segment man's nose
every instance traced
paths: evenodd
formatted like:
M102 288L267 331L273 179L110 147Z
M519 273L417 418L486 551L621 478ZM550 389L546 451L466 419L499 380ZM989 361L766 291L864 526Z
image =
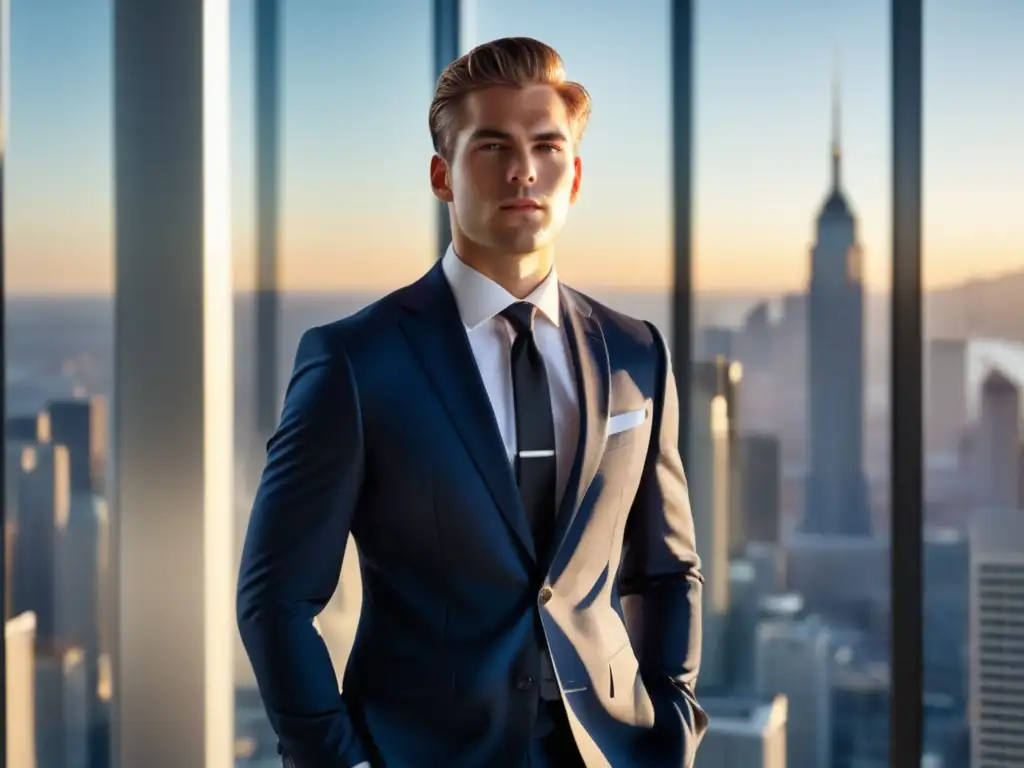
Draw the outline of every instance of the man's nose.
M513 185L528 186L533 185L536 181L537 176L535 163L528 149L518 149L512 153L508 169L508 182Z

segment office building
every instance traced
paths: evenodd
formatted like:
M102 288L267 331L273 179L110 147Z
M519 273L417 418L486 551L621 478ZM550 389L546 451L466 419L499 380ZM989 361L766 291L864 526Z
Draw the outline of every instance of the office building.
M62 649L41 649L36 658L35 678L36 690L36 745L39 768L58 765L62 768L88 768L89 760L88 677L84 654L77 648Z
M15 511L17 534L13 550L12 609L14 614L31 610L37 615L37 644L41 647L52 647L56 640L57 612L57 575L56 553L58 528L66 525L70 512L70 481L68 452L62 445L38 444L23 444L19 464L8 468L17 478L17 507Z
M712 326L704 328L700 331L695 358L702 361L712 361L719 357L730 359L735 359L734 351L736 332L729 328Z
M862 252L856 220L843 189L841 174L840 108L837 83L833 96L832 185L817 218L816 244L812 248L808 297L807 350L809 411L808 430L808 470L803 531L829 535L866 536L872 532L866 479L863 470L864 379L864 294Z
M788 702L787 735L787 765L811 768L829 768L832 745L831 669L832 659L832 634L817 617L810 616L802 619L766 621L758 628L756 659L757 691L762 696L784 695Z
M103 493L108 451L107 440L107 410L105 398L100 397L52 400L47 404L46 411L49 417L51 435L50 442L66 446L70 457L71 487L73 493Z
M1020 387L1001 370L992 369L981 384L980 416L975 441L976 458L973 467L976 480L976 497L979 504L994 507L1016 507L1020 490L1019 459L1021 440L1021 400Z
M1024 676L1020 671L1024 653L1024 510L1013 508L985 508L977 511L970 530L970 578L971 600L970 627L970 692L971 768L1015 768L1024 764Z
M926 451L930 454L955 454L960 440L968 423L967 408L967 341L958 339L932 339L926 349L925 408Z
M692 374L689 486L695 529L697 548L702 560L702 570L705 580L703 591L703 648L701 677L706 684L716 686L724 685L727 677L727 645L726 638L730 604L729 590L730 522L729 490L731 481L729 443L728 406L724 392L728 375L727 363L720 361L695 363Z
M4 625L5 638L6 712L5 734L6 750L6 765L10 768L37 768L35 741L36 706L35 701L35 641L36 621L34 613L26 612L6 621Z
M709 726L699 750L697 765L702 768L787 768L786 739L788 701L781 695L766 697L711 694L701 696L701 704L709 714Z
M747 542L780 543L781 521L780 515L781 497L781 453L778 437L766 434L744 434L740 439L740 450L742 470L742 499L744 523Z

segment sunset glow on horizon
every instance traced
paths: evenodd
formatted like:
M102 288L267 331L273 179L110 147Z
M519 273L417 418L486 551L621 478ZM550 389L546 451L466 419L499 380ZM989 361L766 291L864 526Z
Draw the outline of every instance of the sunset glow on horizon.
M732 0L699 5L696 22L693 223L694 284L698 292L776 293L801 289L806 281L816 213L827 192L831 65L836 47L842 51L844 187L859 221L869 290L886 290L891 270L888 2L871 0L852 9L839 2L811 8L792 0L769 7L755 0ZM386 5L287 4L283 21L281 267L282 290L386 291L414 280L433 263L435 209L427 178L430 144L425 122L431 87L428 0L394 0ZM562 51L569 76L585 83L595 99L593 117L581 150L584 166L583 194L558 245L559 273L569 283L586 288L664 291L672 284L671 143L666 0L548 4L535 0L512 5L476 0L471 42L519 33L540 37ZM31 3L12 4L11 133L7 170L6 283L9 294L104 293L113 285L112 21L110 0L84 0L56 16ZM1004 98L1024 64L1024 4L996 2L968 8L930 2L926 8L923 244L926 287L945 286L1024 269L1024 217L1020 217L1020 179L1024 177L1024 101ZM232 11L232 226L237 290L251 288L254 260L252 21L249 3L233 2ZM626 44L631 66L625 70L606 50ZM397 12L410 23L393 25ZM377 79L355 74L375 70Z

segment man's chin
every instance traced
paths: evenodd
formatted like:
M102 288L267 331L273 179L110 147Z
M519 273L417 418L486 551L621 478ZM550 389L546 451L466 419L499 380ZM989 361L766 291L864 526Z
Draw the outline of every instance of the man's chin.
M548 231L527 233L521 232L497 238L496 243L501 250L512 255L529 255L550 245L553 239Z

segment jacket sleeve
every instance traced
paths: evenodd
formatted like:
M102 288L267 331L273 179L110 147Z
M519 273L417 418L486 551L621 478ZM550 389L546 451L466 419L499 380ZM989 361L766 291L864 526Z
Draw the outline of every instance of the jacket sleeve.
M698 744L707 728L707 716L697 703L694 691L701 659L701 604L703 583L685 474L679 452L679 409L675 378L665 341L654 326L647 323L654 337L658 372L650 443L641 481L627 521L620 579L620 593L631 624L631 634L643 677L653 697L672 702L671 716L682 729L691 765Z
M300 340L279 426L268 443L268 455L247 530L237 588L237 623L271 724L280 740L280 750L297 766L349 768L368 759L337 686L336 675L326 647L313 622L336 590L349 532L360 495L364 469L363 437L358 395L350 363L339 341L332 339L323 327L308 330Z

